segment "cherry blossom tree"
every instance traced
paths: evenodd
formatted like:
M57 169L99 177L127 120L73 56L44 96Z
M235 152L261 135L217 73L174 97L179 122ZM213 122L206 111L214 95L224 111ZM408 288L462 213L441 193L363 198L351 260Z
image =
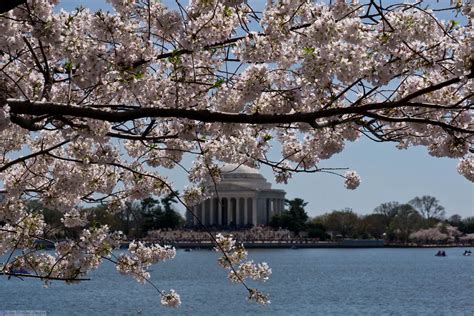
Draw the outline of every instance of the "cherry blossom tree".
M428 229L420 230L410 234L409 238L413 240L415 240L423 242L435 242L446 241L449 237L447 234L443 233L437 228L430 228Z
M130 243L130 253L114 257L112 251L123 237L118 232L109 232L107 227L90 228L80 208L84 203L107 204L109 213L119 211L127 201L174 193L174 185L162 173L163 168L185 168L191 185L175 198L188 209L211 193L204 190L206 181L219 182L221 162L272 167L277 181L286 183L295 172L327 172L341 176L347 189L355 189L362 181L355 171L319 168L319 162L343 150L346 142L366 137L376 142L393 142L401 149L419 145L427 147L430 156L459 158L458 171L470 181L474 181L474 160L471 152L473 132L472 115L473 79L471 7L468 1L452 1L449 7L429 7L425 2L384 4L379 1L328 1L278 0L268 1L263 10L244 0L206 0L176 1L175 7L168 7L159 1L137 0L110 0L113 12L93 12L83 7L72 11L55 10L56 0L3 1L0 7L0 166L0 184L4 196L0 204L0 254L9 253L8 261L0 268L3 274L14 274L12 269L23 267L32 272L29 276L49 280L79 281L104 260L114 261L119 272L133 276L140 282L151 282L147 270L150 265L175 256L175 249L164 246ZM246 252L228 237L213 237L218 248L223 253L222 265L230 270L229 277L244 284L252 301L267 302L265 294L246 286L245 278L266 280L271 271L268 266L245 261ZM35 251L35 240L47 239L44 233L47 228L41 214L27 211L25 202L33 198L64 213L64 225L84 227L79 239L56 242L54 254ZM160 291L163 305L176 307L180 302L178 293ZM267 154L278 143L282 158L271 160ZM181 163L185 153L194 157L191 167ZM453 20L445 21L437 18L440 12L452 14ZM20 255L14 254L13 249L23 249Z
M440 223L434 227L426 229L422 229L417 231L410 234L409 238L416 241L423 242L435 242L446 241L450 240L454 241L462 235L462 234L456 227Z

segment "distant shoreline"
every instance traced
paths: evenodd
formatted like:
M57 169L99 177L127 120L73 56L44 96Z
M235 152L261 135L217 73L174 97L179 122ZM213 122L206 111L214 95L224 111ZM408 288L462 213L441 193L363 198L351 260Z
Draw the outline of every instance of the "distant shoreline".
M284 241L251 241L243 242L244 247L248 249L326 249L337 248L341 249L368 248L453 248L474 247L474 244L410 244L406 245L402 244L388 244L383 240L344 240L336 242L320 242L293 240L286 240ZM142 240L146 243L157 243L163 245L170 245L178 249L211 249L215 247L215 244L210 241L175 241L153 240ZM43 249L54 249L54 244L41 241L37 241L36 245ZM128 249L130 241L120 243L120 249Z
M432 244L418 245L412 244L406 245L386 244L384 240L346 240L338 242L302 242L294 240L296 241L263 241L243 242L244 247L248 249L316 249L345 248L349 249L358 248L437 248L474 247L472 244L450 244L444 245ZM165 242L162 244L168 244L177 248L178 249L208 249L216 247L213 243L208 241L194 242L180 241L182 242ZM128 243L122 243L120 247L124 249L128 248ZM150 241L160 243L159 241Z

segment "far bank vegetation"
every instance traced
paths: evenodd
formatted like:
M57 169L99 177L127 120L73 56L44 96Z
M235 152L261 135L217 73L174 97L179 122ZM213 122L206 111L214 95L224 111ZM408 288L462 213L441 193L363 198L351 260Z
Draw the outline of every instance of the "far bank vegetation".
M286 201L286 207L284 212L273 216L267 228L285 233L276 235L294 239L312 239L316 241L335 241L345 239L382 239L391 244L439 244L456 243L469 244L474 243L474 216L463 218L457 214L446 217L446 211L436 198L431 196L424 196L415 198L405 203L401 203L393 201L380 204L370 214L361 215L348 208L340 210L334 210L312 218L309 217L306 209L307 204L301 197ZM112 231L122 231L130 239L140 239L159 235L161 231L185 231L192 233L191 229L186 227L184 219L174 206L176 202L172 196L166 196L160 199L150 198L126 203L122 209L113 215L105 211L106 204L80 210L92 226L108 225ZM61 221L61 212L46 208L34 199L29 204L31 212L41 212L52 229L47 233L51 238L58 239L72 237L78 234L74 229L66 228ZM236 227L214 227L209 230L220 230L235 231ZM194 227L192 231L200 231Z

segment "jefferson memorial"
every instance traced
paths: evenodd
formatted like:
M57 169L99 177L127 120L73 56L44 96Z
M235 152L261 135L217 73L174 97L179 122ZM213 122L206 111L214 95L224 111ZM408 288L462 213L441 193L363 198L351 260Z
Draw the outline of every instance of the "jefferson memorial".
M257 170L244 165L226 164L221 170L221 176L222 180L214 187L213 183L208 183L208 189L212 196L198 205L193 206L193 212L199 218L202 225L208 226L247 227L259 225L267 225L274 214L281 213L284 209L285 190L271 189L271 185ZM187 210L186 215L186 222L188 227L195 227L200 226L197 218L193 217L191 213Z

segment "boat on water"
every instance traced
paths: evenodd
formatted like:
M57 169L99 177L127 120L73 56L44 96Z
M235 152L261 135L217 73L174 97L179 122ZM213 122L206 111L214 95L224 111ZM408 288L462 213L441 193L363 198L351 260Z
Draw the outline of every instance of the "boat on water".
M435 255L436 256L443 257L447 256L446 255L445 251L440 251L442 250L438 251Z
M464 251L463 256L471 256L472 254L471 250L465 250L465 253Z

